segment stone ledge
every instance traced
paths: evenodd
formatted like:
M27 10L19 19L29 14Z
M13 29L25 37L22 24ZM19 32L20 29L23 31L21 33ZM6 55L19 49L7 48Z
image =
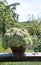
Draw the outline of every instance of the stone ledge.
M32 61L37 62L35 61L41 62L41 53L37 52L37 53L32 52L34 53L24 53L24 55L15 55L12 53L0 53L0 62L23 62L26 61L24 62L30 61L28 62Z

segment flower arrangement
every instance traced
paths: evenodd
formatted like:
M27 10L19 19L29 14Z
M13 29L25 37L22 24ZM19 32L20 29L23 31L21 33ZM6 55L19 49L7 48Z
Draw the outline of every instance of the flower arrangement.
M16 47L18 47L23 46L21 47L26 48L28 44L31 45L32 45L32 41L30 36L27 30L24 28L20 29L15 27L13 28L12 28L6 31L6 33L4 35L3 47L5 48L13 46Z

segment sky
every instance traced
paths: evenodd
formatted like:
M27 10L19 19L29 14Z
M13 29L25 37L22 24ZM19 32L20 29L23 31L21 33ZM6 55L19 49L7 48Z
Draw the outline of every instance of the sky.
M39 17L37 16L41 16L41 0L7 0L8 4L14 3L17 2L21 4L19 6L18 4L16 11L19 15L19 21L25 21L29 20L32 16L33 14L34 16L32 17L37 18Z

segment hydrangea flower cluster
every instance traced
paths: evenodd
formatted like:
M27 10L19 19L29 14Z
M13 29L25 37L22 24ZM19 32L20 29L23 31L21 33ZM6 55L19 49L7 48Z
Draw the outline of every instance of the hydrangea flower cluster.
M7 31L4 35L4 39L3 43L4 47L10 47L12 46L17 47L21 47L19 46L26 47L29 43L31 46L32 42L32 41L28 32L25 28L20 29L15 27L13 28L12 28L8 30Z

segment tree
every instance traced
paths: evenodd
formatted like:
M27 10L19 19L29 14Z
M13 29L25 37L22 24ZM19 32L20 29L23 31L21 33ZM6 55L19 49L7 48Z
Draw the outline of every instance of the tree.
M6 27L5 27L8 23L13 25L11 26L14 26L15 22L15 18L17 21L17 17L15 16L19 16L15 13L16 7L18 4L19 6L19 3L15 3L8 5L7 1L5 0L4 1L0 1L0 26L1 24L0 29L4 28L3 29L4 33L3 31L4 34L6 30ZM5 3L6 1L6 5ZM2 25L2 23L3 23L3 24Z

